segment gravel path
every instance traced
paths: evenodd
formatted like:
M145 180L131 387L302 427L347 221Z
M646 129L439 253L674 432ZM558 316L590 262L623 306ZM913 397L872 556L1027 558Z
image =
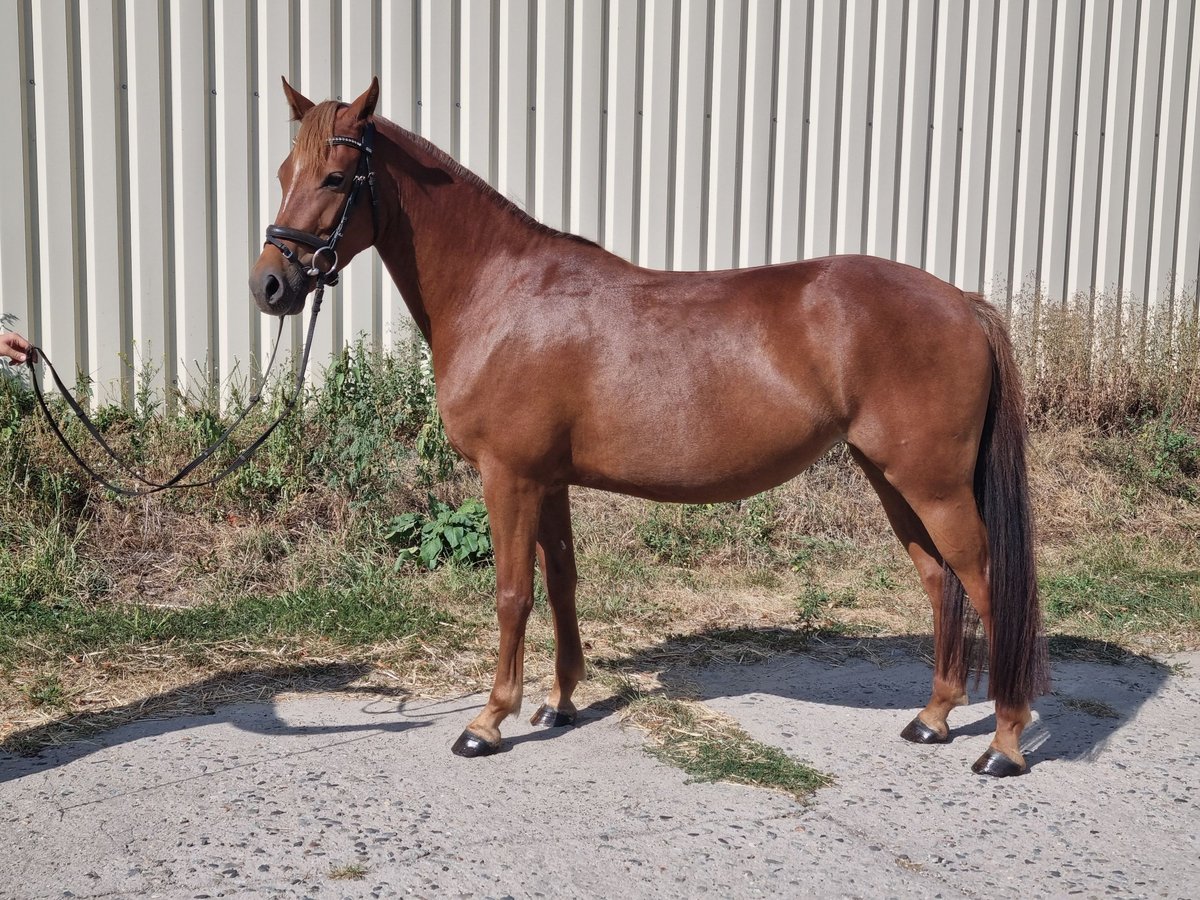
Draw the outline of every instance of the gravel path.
M837 778L807 806L768 791L724 784L697 784L642 751L642 736L602 709L587 710L581 727L550 732L510 721L502 754L478 761L452 757L449 746L483 698L405 704L354 694L315 694L221 708L212 715L139 722L32 758L0 757L0 895L6 898L95 897L366 897L370 896L729 897L787 896L922 897L1113 896L1196 897L1200 887L1200 653L1182 654L1166 665L1065 662L1056 665L1055 695L1039 702L1040 740L1029 776L999 782L972 775L967 768L986 746L993 725L988 703L957 711L955 741L938 747L909 746L896 736L925 696L928 668L896 652L884 658L831 661L789 654L761 664L688 670L690 687L760 740L783 748Z

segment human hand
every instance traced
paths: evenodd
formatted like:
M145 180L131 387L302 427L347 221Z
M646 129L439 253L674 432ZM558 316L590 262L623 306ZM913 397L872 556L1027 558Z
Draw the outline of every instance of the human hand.
M27 358L27 354L31 349L30 343L20 334L13 332L0 333L0 356L6 357L14 363L24 363Z

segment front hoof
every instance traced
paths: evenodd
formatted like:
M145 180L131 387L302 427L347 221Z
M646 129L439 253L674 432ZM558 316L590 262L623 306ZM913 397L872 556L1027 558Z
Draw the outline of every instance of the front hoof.
M468 730L465 730L451 747L453 753L461 757L472 758L492 755L498 752L500 748L500 743L491 744Z
M946 743L949 739L949 730L944 736L927 725L917 716L909 723L901 733L901 738L914 743L925 744Z
M1024 774L1027 770L1027 766L1016 762L999 750L989 747L987 751L973 764L972 771L977 774L999 777L1009 777Z
M542 704L530 720L531 724L554 728L573 725L576 717L574 713L561 711L546 704Z

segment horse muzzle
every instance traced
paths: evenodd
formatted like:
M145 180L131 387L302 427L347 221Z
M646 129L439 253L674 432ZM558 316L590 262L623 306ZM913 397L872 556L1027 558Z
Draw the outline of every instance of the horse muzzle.
M271 260L265 251L250 273L249 286L256 304L261 312L272 315L282 316L300 313L303 309L310 286L309 279L305 277L298 267Z

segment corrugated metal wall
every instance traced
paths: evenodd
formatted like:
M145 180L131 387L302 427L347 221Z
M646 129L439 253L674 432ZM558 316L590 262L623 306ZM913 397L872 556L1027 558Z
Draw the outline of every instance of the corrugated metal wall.
M87 371L106 391L130 388L133 369L157 369L159 383L198 373L209 380L244 374L269 341L268 328L249 301L245 278L279 202L275 169L287 152L292 134L278 76L285 74L311 98L354 97L379 73L384 115L429 137L546 223L586 235L644 265L673 268L723 267L860 251L904 260L999 301L1024 285L1039 284L1051 300L1096 291L1125 294L1157 307L1193 297L1200 264L1200 21L1193 1L1169 0L403 0L0 0L0 109L18 139L0 142L0 171L8 182L0 212L0 286L5 319L43 344L62 368ZM402 301L373 256L353 263L319 327L319 355L360 333L386 337L406 318Z

